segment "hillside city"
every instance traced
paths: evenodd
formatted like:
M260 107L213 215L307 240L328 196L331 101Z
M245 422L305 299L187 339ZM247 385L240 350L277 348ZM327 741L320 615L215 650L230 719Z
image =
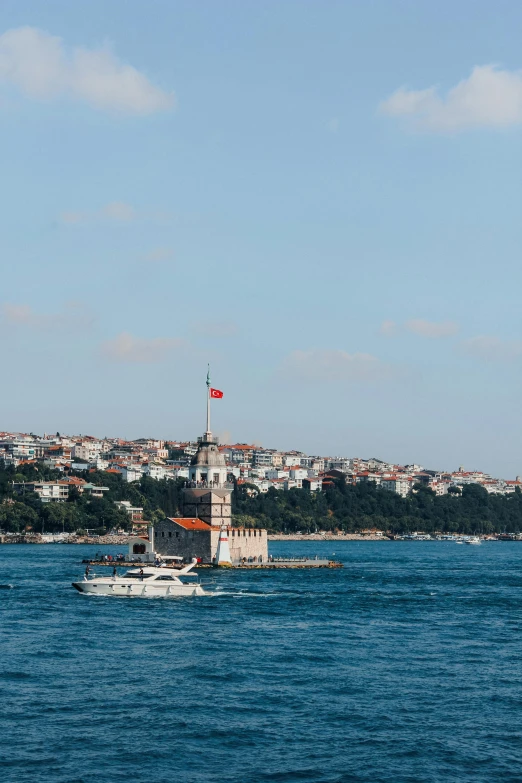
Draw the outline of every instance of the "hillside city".
M429 487L438 496L461 491L464 485L479 484L490 494L509 495L522 486L522 477L518 476L513 480L494 477L480 470L467 471L462 467L452 472L429 469L417 464L398 465L374 458L315 456L296 451L282 451L249 444L240 443L232 445L220 445L219 450L226 459L229 480L248 487L248 492L266 493L270 488L285 491L295 488L319 493L336 478L343 476L347 484L355 485L369 481L383 490L407 497L419 483ZM129 441L118 438L98 438L90 436L47 435L1 432L0 437L0 459L6 467L39 463L67 475L71 472L104 472L118 475L127 483L137 482L144 476L154 479L188 479L190 461L197 449L197 443L141 438ZM41 481L26 487L23 481L14 484L14 491L21 495L27 489L38 494L43 502L66 500L74 482L57 480ZM82 490L100 498L107 488L83 481Z

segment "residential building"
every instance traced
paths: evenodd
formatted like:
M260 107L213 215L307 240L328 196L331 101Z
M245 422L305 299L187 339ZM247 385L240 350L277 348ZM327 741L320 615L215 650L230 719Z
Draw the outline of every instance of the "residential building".
M411 477L402 477L395 475L395 476L382 477L380 484L382 489L395 492L402 497L406 497L411 492L411 488L414 482Z

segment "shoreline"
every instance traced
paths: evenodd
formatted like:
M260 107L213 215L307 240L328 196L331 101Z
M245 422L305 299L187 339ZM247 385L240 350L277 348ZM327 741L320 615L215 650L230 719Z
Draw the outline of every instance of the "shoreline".
M0 544L14 544L62 545L87 545L110 546L128 546L129 536L109 536L94 538L85 536L55 541L42 540L41 535L0 537ZM350 534L271 534L267 536L268 541L311 541L315 542L326 541L389 541L390 539L383 535L365 535L352 533Z
M340 534L320 534L267 534L268 541L345 541L391 541L386 535L377 535L371 534L367 535L354 533Z

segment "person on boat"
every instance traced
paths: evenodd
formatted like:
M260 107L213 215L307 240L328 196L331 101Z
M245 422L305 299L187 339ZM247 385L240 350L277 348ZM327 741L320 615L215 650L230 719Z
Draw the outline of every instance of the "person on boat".
M117 569L116 565L114 565L112 574L113 578L116 578L117 574Z
M140 573L139 571L140 577L140 579L143 580L144 574L143 568L140 568Z
M85 579L87 580L89 579L90 569L89 565L87 565L85 571Z

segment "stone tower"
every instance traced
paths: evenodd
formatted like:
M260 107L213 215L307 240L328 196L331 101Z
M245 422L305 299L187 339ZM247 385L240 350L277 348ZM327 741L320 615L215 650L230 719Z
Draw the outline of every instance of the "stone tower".
M198 438L198 449L191 461L189 473L189 479L183 493L183 511L184 517L199 518L211 526L231 526L231 497L233 485L227 483L227 469L224 456L219 452L217 438L213 437L210 427L210 403L211 397L210 376L208 372L207 377L207 428L203 437Z

